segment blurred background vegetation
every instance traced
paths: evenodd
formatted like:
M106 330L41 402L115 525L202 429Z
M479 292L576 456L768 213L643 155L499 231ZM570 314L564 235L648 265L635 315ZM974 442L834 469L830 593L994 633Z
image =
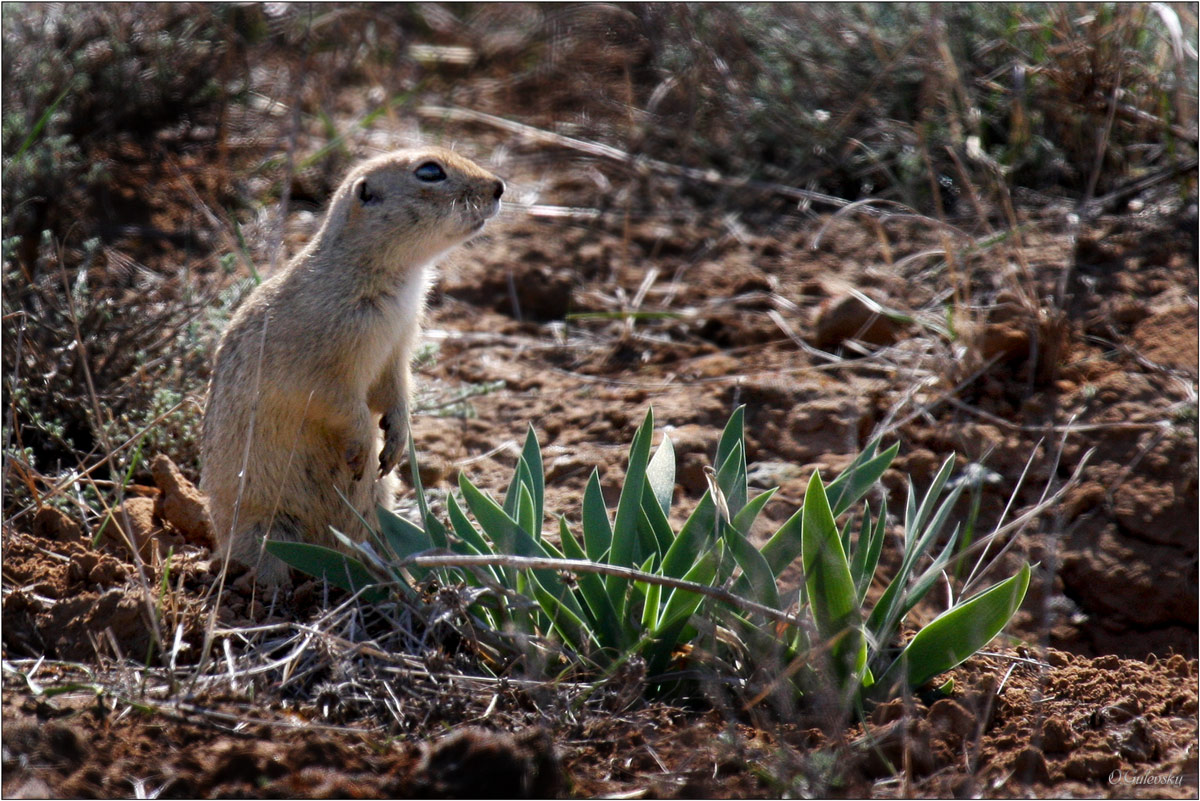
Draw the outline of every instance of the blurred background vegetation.
M1195 195L1197 22L1195 4L266 4L3 4L3 346L6 454L18 457L17 498L35 476L87 464L132 438L195 469L195 400L203 395L211 336L239 295L231 271L274 256L257 242L279 243L286 232L267 218L280 201L316 211L353 154L348 133L464 110L520 124L505 135L554 134L565 147L526 156L527 166L545 169L567 156L603 175L591 203L603 206L606 186L632 187L629 204L649 210L676 203L769 226L780 214L831 210L819 197L889 200L976 233L1012 223L1012 208L1070 207L1082 215L1121 210L1142 186L1157 184L1178 195ZM672 175L669 189L646 186L647 166Z

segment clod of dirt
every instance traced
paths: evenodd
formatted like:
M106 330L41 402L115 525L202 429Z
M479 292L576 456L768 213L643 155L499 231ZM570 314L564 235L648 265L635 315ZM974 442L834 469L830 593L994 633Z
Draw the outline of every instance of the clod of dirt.
M45 798L62 796L51 789L44 776L32 774L34 770L51 771L59 777L65 777L78 768L90 755L90 750L84 738L72 728L54 722L43 724L6 722L3 731L3 766L5 774L2 793L5 798Z
M1063 502L1062 509L1065 522L1072 522L1081 515L1091 511L1104 503L1107 496L1107 492L1104 486L1094 481L1087 481L1080 484L1068 492Z
M562 769L548 731L532 729L517 736L475 728L460 729L425 748L412 776L414 796L427 798L454 797L541 798L556 796L562 783Z
M1121 760L1117 753L1096 751L1078 753L1068 759L1063 768L1064 773L1068 778L1080 781L1099 781L1107 777L1120 768Z
M881 726L898 720L903 717L905 708L905 700L902 698L897 698L880 704L872 711L871 720L876 725Z
M853 295L843 295L828 299L819 306L813 321L814 330L813 341L817 347L826 349L838 346L849 338L880 346L895 344L903 327L890 318L880 314Z
M1022 361L1030 356L1030 339L1028 331L1018 323L1010 322L1002 322L986 325L974 335L975 345L982 360L988 361L994 358L1001 362L1015 362Z
M155 514L162 520L170 524L180 532L188 543L210 548L215 545L211 522L203 494L182 474L172 460L165 454L157 454L151 464L151 472L161 493L155 508Z
M105 542L120 552L132 556L130 548L136 548L143 562L150 562L153 549L157 548L160 555L166 555L168 545L161 539L162 530L155 520L156 499L147 497L133 497L127 499L113 509L112 517L104 528L103 537Z
M428 455L423 453L418 464L419 478L425 488L437 486L447 481L455 479L454 468L451 462L437 455ZM412 484L411 463L406 459L399 465L399 474L407 486Z
M1050 776L1044 753L1038 748L1034 746L1028 746L1017 752L1012 758L1009 764L1010 769L1017 780L1023 784L1050 784Z
M82 542L84 538L84 532L82 526L60 510L45 505L36 513L33 523L33 535L46 539L63 542Z
M544 322L563 319L570 309L574 280L569 272L550 268L540 264L512 263L506 269L500 268L482 275L463 276L447 279L442 290L448 296L522 320Z
M79 766L89 754L86 742L71 728L55 723L40 725L22 723L4 727L3 738L3 761L5 769L32 764L52 766L64 772L69 772Z
M1061 717L1049 717L1044 724L1042 735L1042 745L1045 753L1058 754L1069 753L1076 745L1077 739L1069 723Z
M1140 354L1155 363L1189 371L1194 377L1200 357L1200 351L1195 334L1197 310L1194 302L1173 305L1155 312L1136 326L1131 337Z
M928 719L936 737L944 741L951 751L958 751L961 743L974 735L977 725L977 718L959 703L951 699L941 699L931 706L928 715Z
M882 778L907 769L913 776L924 776L934 769L934 759L930 742L930 725L924 720L908 718L895 721L884 726L869 728L866 733L852 744L858 755L858 769L870 778Z

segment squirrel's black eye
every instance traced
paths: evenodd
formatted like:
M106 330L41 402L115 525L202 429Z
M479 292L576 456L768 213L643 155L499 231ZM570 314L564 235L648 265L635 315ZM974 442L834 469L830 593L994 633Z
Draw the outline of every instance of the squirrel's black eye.
M358 181L356 189L356 193L358 197L363 204L368 204L378 200L379 196L373 192L371 190L366 179L364 178Z
M417 178L425 182L438 182L446 179L446 174L442 167L435 162L430 161L423 163L416 168L414 172Z

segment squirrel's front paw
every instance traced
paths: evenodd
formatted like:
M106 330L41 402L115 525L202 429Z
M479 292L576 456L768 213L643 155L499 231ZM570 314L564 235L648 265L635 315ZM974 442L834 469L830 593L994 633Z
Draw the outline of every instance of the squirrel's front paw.
M379 473L381 477L386 475L396 468L405 450L407 434L407 428L405 416L400 412L392 412L382 417L381 426L384 433L384 439L380 457Z

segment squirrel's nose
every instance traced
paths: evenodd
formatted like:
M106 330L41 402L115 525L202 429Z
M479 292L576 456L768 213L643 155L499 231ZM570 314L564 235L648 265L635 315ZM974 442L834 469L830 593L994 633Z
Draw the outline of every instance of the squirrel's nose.
M498 201L504 193L505 185L502 180L497 179L494 184L494 191L493 195L494 199Z

